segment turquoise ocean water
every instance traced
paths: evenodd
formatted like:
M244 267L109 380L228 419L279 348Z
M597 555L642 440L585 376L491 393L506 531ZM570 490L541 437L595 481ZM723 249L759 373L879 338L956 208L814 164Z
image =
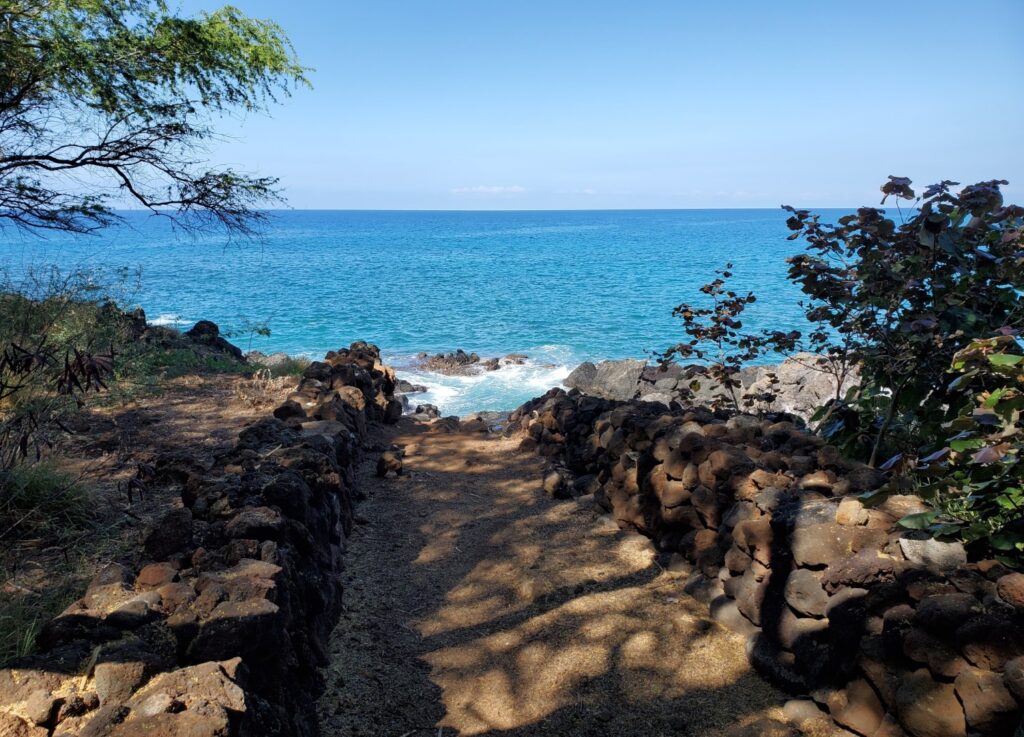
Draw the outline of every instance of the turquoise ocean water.
M63 269L93 269L108 276L118 268L141 269L141 288L130 296L154 322L186 328L198 319L210 319L236 334L233 340L244 348L318 356L358 338L377 343L404 377L432 388L420 401L436 402L447 413L510 408L560 382L582 360L646 356L683 336L670 311L681 301L699 299L698 287L713 278L715 269L733 262L736 289L753 289L760 300L749 309L746 327L803 328L798 290L785 279L787 256L800 251L800 244L789 240L782 210L676 210L660 211L470 212L297 211L275 213L261 243L236 243L216 234L193 237L176 234L165 219L129 212L126 224L90 237L50 236L42 239L9 231L0 232L0 267L12 274L53 262ZM519 351L532 357L527 365L473 377L449 378L403 370L419 351L440 352L458 348L491 357ZM248 338L245 322L269 324L271 336Z

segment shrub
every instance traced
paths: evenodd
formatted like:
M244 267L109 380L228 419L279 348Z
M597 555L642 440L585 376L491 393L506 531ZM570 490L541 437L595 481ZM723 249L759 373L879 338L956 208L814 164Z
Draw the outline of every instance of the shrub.
M50 445L54 428L59 428L62 416L80 405L85 394L105 389L113 370L113 355L140 327L140 317L121 312L111 300L95 300L96 282L88 272L74 272L66 276L54 269L40 275L30 274L18 285L8 281L0 295L0 469L6 469L29 457L39 458L43 448Z
M739 411L741 406L750 407L758 402L770 404L774 397L767 396L750 397L743 394L740 373L744 365L760 356L764 351L764 342L759 338L740 332L743 326L742 315L748 305L757 301L753 293L740 294L727 287L727 280L731 278L733 265L729 262L724 269L716 270L717 278L699 289L708 299L706 306L684 303L673 309L673 316L681 318L684 332L689 339L672 346L658 356L660 364L665 367L676 359L698 362L716 392L712 400L713 407ZM693 392L700 388L700 379L695 379L689 387Z
M956 397L948 390L952 358L976 339L1021 326L1024 315L1024 244L1021 233L1024 208L1004 205L1000 187L1006 181L987 181L953 192L956 183L947 181L927 188L922 198L916 198L909 179L893 177L882 187L884 203L893 196L902 222L898 223L879 208L863 208L839 219L837 225L822 223L819 215L788 207L791 239L804 238L808 251L789 259L789 276L807 294L806 316L817 327L806 336L777 336L779 343L802 344L811 351L860 366L860 387L832 408L832 420L821 429L828 438L872 464L896 450L912 453L930 446L943 437L943 426L956 412ZM904 213L899 201L914 201L913 208Z
M948 425L950 435L945 446L919 460L909 459L909 475L897 477L888 487L867 497L869 503L907 486L931 504L933 510L904 518L900 524L915 529L926 529L939 538L955 539L993 553L1005 563L1019 567L1024 565L1024 352L1014 330L997 337L975 341L955 355L951 367L958 375L948 390L962 398L957 415Z

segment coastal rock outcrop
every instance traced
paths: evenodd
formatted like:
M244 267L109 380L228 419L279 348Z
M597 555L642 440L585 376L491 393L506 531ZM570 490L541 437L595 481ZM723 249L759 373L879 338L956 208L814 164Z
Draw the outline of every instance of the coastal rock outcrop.
M557 496L586 494L622 528L648 535L669 566L674 555L688 563L687 592L709 605L713 619L747 637L748 659L759 673L787 691L811 697L840 729L867 736L1012 735L1023 730L1021 680L1024 658L1024 612L1021 577L994 560L970 560L962 544L936 541L896 524L905 515L926 508L915 496L896 496L876 507L865 507L859 496L884 482L879 471L843 459L836 449L788 421L681 408L672 411L657 402L611 400L556 388L512 413L508 433L522 435L520 448L549 459L543 481L545 492Z
M243 352L224 338L220 333L219 327L210 320L200 320L189 330L183 334L193 342L206 345L220 352L225 353L240 361L245 361Z
M638 360L625 359L613 361L603 361L597 364L586 362L575 368L563 382L566 387L579 389L583 393L606 399L623 400L631 399L637 396L639 391L640 379L646 367L646 363Z
M640 399L670 407L710 406L722 389L701 366L672 364L663 367L632 359L581 363L563 382L565 387L596 397L621 401ZM781 364L744 367L739 376L742 387L738 393L755 397L759 408L808 420L818 408L837 396L843 396L859 380L856 369L840 375L826 359L807 352L787 357Z
M125 566L113 564L98 571L84 595L41 629L38 653L19 659L0 671L0 732L7 734L106 735L124 737L151 735L309 735L317 733L313 702L318 686L318 666L326 661L328 636L341 610L341 562L354 520L354 467L367 442L370 423L396 421L402 406L394 399L395 373L381 362L377 347L360 341L310 365L282 411L243 430L235 446L207 468L181 459L156 465L155 492L180 495L180 504L147 534L138 559ZM203 334L213 340L220 334L204 326Z
M505 366L524 364L528 359L527 355L514 353L501 357L482 358L478 353L467 353L460 348L453 352L432 354L424 352L417 355L418 363L416 367L420 370L447 375L471 375L486 371L495 371Z

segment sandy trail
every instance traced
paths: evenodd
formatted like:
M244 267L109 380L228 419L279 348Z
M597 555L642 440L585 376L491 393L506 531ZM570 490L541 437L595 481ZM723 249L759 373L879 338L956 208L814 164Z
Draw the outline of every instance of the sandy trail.
M369 498L358 506L359 521L346 558L346 609L332 640L333 661L325 672L326 689L319 707L325 736L525 735L717 735L743 724L747 734L764 733L765 718L781 718L783 696L752 673L743 654L743 640L708 619L705 607L682 593L684 579L661 567L645 537L625 534L586 505L546 498L540 488L541 460L513 451L517 441L477 434L448 433L406 419L383 440L406 447L405 476L380 480L367 463L358 482Z

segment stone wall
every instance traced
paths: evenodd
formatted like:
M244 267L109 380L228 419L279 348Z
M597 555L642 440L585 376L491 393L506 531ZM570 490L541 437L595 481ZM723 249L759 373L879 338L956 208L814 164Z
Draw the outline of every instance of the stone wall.
M513 413L509 432L525 432L520 448L549 457L552 465L544 480L545 490L557 496L583 495L611 513L620 526L648 534L663 553L691 572L685 589L710 605L713 618L747 637L749 660L759 672L789 692L814 699L789 703L796 721L829 715L837 728L868 737L954 737L1020 734L1024 688L1024 574L1010 572L994 560L969 560L963 547L927 539L895 524L902 515L924 508L916 497L898 495L879 508L865 509L857 495L882 483L876 471L843 459L835 448L789 424L695 410L667 413L663 406L641 401L618 402L555 389Z
M382 364L376 346L358 342L310 365L294 394L270 418L245 428L234 448L206 469L182 457L165 457L156 462L154 485L182 498L147 534L138 564L109 566L97 572L85 595L43 628L37 652L0 671L0 734L22 737L49 735L114 736L312 735L317 731L313 704L318 686L318 666L326 661L328 636L340 612L342 557L353 520L353 470L372 423L397 420L402 408L393 398L394 372Z

